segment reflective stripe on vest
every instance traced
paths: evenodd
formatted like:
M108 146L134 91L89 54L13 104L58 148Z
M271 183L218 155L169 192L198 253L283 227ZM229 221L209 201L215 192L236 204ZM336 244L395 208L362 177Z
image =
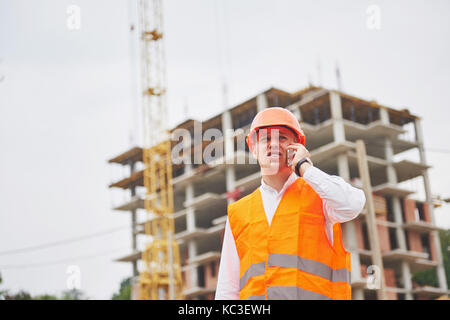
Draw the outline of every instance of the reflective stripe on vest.
M267 293L268 299L273 300L331 300L331 298L324 295L307 290L292 286L288 287L284 286L278 286L274 287L267 287ZM254 296L250 296L247 300L265 300L265 295L256 295Z
M229 206L228 211L229 222L240 260L240 289L239 298L252 300L267 299L351 299L350 266L350 254L343 247L340 225L336 223L333 227L333 245L329 242L325 232L325 219L322 201L317 193L302 178L298 178L286 191L277 208L270 226L267 221L259 189Z
M248 300L265 300L265 295L256 295L248 297Z
M276 287L267 287L267 293L268 299L279 300L331 300L331 298L321 294L307 290L296 287L282 287L278 286Z
M281 254L269 254L268 263L268 267L272 267L295 268L302 271L319 276L333 282L347 282L350 286L351 282L350 277L350 273L346 268L338 269L333 269L326 265L320 262L300 257L295 255ZM250 266L240 280L240 289L242 289L251 277L265 274L265 262L261 262Z
M265 273L265 262L261 262L261 263L254 264L249 267L245 273L240 279L240 289L242 289L249 280L250 278L255 276L262 275Z
M320 262L300 257L295 255L281 254L269 254L268 265L270 267L275 267L296 268L302 271L319 276L328 280L332 282L346 282L351 284L350 277L350 273L347 269L343 268L339 269L333 269L326 265Z

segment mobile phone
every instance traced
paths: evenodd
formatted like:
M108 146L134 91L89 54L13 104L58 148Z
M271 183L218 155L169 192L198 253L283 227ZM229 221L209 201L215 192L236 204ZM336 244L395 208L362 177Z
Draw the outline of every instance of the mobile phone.
M286 162L287 166L291 166L296 153L296 150L294 149L287 149L287 151Z

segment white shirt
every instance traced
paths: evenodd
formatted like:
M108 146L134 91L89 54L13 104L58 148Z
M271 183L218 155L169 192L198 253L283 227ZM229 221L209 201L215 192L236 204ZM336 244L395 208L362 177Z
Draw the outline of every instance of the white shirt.
M333 241L333 225L337 222L341 223L354 219L363 209L365 202L365 196L363 191L352 186L339 176L330 175L311 165L304 173L302 178L318 193L322 200L325 218L325 222L326 234L332 245ZM233 235L227 218L218 277L215 300L237 300L239 295L240 263ZM269 225L271 224L274 214L279 203L285 192L294 181L298 178L296 174L292 173L285 183L282 189L278 192L267 184L261 178L261 186L259 187L266 216Z

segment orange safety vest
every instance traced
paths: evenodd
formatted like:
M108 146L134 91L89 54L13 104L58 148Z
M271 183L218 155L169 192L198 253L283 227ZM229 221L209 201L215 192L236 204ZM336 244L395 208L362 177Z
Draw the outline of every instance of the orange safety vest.
M240 262L240 290L239 299L287 299L291 300L308 299L334 299L351 300L350 265L350 254L343 247L340 224L336 223L333 227L333 247L326 236L322 199L302 178L298 178L286 191L277 208L270 227L266 217L259 188L252 193L228 206L228 215Z

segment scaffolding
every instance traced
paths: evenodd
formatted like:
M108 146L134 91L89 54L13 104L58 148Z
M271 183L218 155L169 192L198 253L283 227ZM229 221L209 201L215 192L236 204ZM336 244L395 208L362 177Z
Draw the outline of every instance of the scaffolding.
M139 293L140 299L162 300L169 299L182 299L182 279L178 245L174 239L173 198L171 151L170 133L167 126L167 111L165 103L166 86L162 23L162 0L139 0L139 29L141 33L141 61L143 121L144 140L143 155L144 170L143 175L143 180L146 191L144 200L147 217L144 228L147 239L147 243L142 253L142 259L144 267L140 274L139 283Z

